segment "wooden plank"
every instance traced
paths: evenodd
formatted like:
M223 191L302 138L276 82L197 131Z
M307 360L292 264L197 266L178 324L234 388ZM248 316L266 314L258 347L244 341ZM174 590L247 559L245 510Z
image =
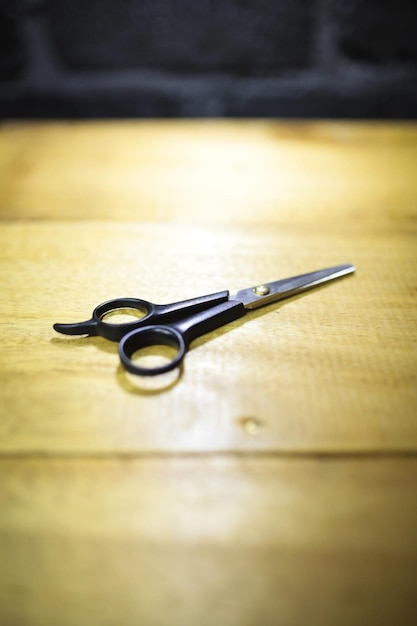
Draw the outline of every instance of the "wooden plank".
M417 557L416 524L417 363L415 306L417 125L238 122L189 122L5 124L0 131L0 248L2 349L0 358L0 623L29 625L198 624L236 626L243 624L413 624L417 619L415 606ZM98 302L127 294L165 302L226 288L237 288L342 262L355 262L358 275L254 315L197 341L179 381L163 380L155 386L132 380L120 370L115 347L100 339L66 339L53 334L52 322L85 319Z
M417 190L417 124L272 122L258 121L168 121L131 122L6 124L0 132L0 209L3 219L97 219L181 221L188 220L221 223L258 223L289 221L305 224L349 219L353 221L380 220L382 216L397 220L415 213Z
M4 451L42 451L52 453L86 451L133 451L296 450L335 451L358 450L417 450L417 366L415 303L415 228L409 223L370 225L288 224L284 227L232 227L162 224L19 222L0 225L0 267L3 277L1 311L2 339L0 400L2 407L0 449ZM235 290L262 282L344 262L355 262L358 274L298 298L259 311L197 341L187 357L182 377L172 386L172 379L149 383L128 378L118 364L116 346L100 338L64 338L53 332L52 322L88 319L94 306L108 298L130 295L163 303L228 288ZM245 428L246 418L260 419L261 427L254 432Z
M417 460L407 459L326 460L328 461L218 458L206 459L191 458L121 462L110 460L0 460L0 552L0 623L36 626L87 624L94 626L117 624L189 625L302 624L323 625L412 624L417 616L415 602L417 571L417 500L416 496Z

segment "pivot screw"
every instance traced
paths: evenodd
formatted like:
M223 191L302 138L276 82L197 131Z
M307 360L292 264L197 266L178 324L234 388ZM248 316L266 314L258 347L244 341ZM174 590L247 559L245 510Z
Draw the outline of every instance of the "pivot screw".
M254 293L259 296L264 296L269 294L270 292L270 288L266 285L259 285L253 289Z

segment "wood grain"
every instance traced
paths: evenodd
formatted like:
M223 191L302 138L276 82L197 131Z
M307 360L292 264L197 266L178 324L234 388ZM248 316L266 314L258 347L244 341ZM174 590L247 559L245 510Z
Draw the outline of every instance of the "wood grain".
M112 625L116 623L189 626L210 624L284 626L308 622L314 625L411 624L417 616L415 602L415 564L417 555L415 486L417 477L417 460L291 460L188 459L134 461L4 460L0 462L0 501L3 513L0 523L2 537L0 622L4 624L30 623L37 626L85 624Z
M109 450L131 451L260 449L265 450L415 450L417 446L417 380L414 309L414 246L412 233L401 228L381 229L373 235L371 255L369 230L326 228L327 247L322 228L250 229L185 227L160 224L74 223L4 223L0 231L1 266L5 276L1 318L4 329L2 357L3 383L0 394L6 410L1 425L0 447L4 450L50 451ZM136 384L120 367L116 346L100 338L71 338L60 336L51 329L54 321L76 321L89 318L95 305L114 296L137 296L163 303L227 288L231 290L351 260L357 264L358 274L298 298L262 309L198 340L186 359L180 382L168 389L145 379ZM255 437L249 436L240 423L249 415L261 420L264 426ZM394 264L384 253L395 244L402 258Z
M0 359L0 624L7 626L208 625L231 626L412 624L416 620L417 538L417 385L416 304L417 125L248 121L133 122L6 124L0 129L0 325L2 336ZM180 377L145 382L125 375L118 362L116 346L99 338L66 338L53 332L52 323L87 319L97 303L126 295L163 303L219 290L240 288L345 262L357 265L356 275L254 313L194 342Z
M5 125L0 136L0 166L2 173L0 189L0 205L3 217L13 219L99 219L180 221L189 220L207 223L258 223L289 221L306 225L345 219L352 222L385 217L397 220L415 215L417 150L417 130L414 124L326 123L285 123L253 121L195 121L173 122L160 121L142 123L132 122Z

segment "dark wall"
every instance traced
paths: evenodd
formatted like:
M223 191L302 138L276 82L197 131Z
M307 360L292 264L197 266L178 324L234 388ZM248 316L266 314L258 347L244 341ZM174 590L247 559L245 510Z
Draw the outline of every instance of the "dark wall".
M417 108L417 13L416 0L203 0L0 0L0 116L4 118L79 117L255 116L371 118L416 118Z

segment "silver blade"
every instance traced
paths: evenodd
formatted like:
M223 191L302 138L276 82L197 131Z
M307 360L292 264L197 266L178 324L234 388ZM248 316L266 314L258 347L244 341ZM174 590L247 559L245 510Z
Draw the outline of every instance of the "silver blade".
M238 291L236 295L230 297L231 300L237 300L242 302L247 309L255 309L261 306L293 296L327 282L352 273L356 270L355 266L348 264L344 264L293 277L256 286Z

